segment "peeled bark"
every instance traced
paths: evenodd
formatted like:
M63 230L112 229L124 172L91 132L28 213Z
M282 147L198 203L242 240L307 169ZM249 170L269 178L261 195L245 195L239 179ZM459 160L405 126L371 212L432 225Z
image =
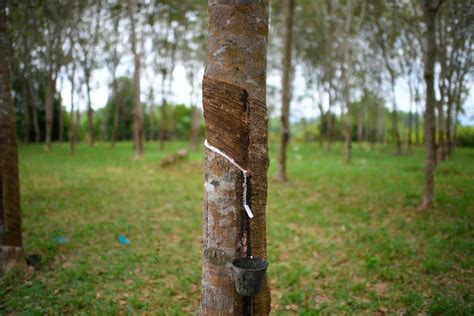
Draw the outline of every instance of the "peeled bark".
M441 0L427 0L424 7L425 23L426 23L425 42L426 47L425 52L424 77L426 85L426 102L424 126L425 158L425 178L424 187L423 208L429 208L433 206L434 188L435 155L434 146L434 135L433 131L435 123L435 115L434 110L435 106L434 75L434 70L436 55L435 20Z
M201 295L201 315L242 315L243 299L236 292L229 265L234 259L251 251L251 255L266 258L266 225L265 214L267 191L268 150L267 139L266 75L266 59L268 28L268 1L220 0L209 0L209 29L207 65L203 82L203 100L206 129L209 144L218 148L250 172L248 199L255 217L250 220L251 238L244 231L243 227L249 221L242 205L242 191L243 177L242 172L222 156L206 148L205 153L205 192L202 290ZM261 292L253 298L251 304L253 315L268 315L270 310L270 294L268 284L265 279Z
M278 178L282 181L287 181L286 163L287 161L287 146L290 138L289 123L290 101L290 91L291 87L290 74L292 65L291 64L292 40L293 18L294 4L294 0L286 0L285 5L285 18L284 23L285 27L284 44L284 51L282 63L283 64L282 87L282 99L280 135L280 145L278 165Z
M136 27L134 13L136 4L134 0L128 0L128 6L129 14L131 22L131 37L132 51L134 58L134 79L133 88L134 94L133 98L134 120L134 139L135 159L143 159L143 113L142 106L140 100L140 76L141 60L139 52L138 53L137 42Z
M0 0L0 54L3 58L0 58L0 168L0 276L13 267L25 265L22 242L19 180L18 165L18 157L16 139L16 131L11 92L11 61L10 52L11 48L8 36L6 14L6 4L5 0Z

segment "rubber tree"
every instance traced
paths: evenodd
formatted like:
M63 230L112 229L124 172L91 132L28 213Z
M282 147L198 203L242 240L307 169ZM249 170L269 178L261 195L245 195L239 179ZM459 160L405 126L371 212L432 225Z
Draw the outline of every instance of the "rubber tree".
M24 264L21 228L20 195L19 185L18 162L17 146L16 141L16 131L11 92L11 49L7 29L6 0L0 0L0 54L3 58L0 58L0 276L13 266Z
M282 64L283 64L282 87L282 102L280 124L280 144L278 164L278 178L282 181L287 181L286 163L287 159L287 147L290 135L289 128L290 97L291 83L290 76L291 72L292 38L293 22L294 0L285 0L284 32L284 50Z
M133 100L134 126L134 139L135 159L143 159L143 135L144 131L143 126L143 111L140 99L140 81L141 57L137 47L138 45L136 25L136 7L137 5L134 0L128 0L127 4L131 25L131 41L134 64Z
M425 169L424 194L422 208L429 208L433 205L434 187L435 155L434 137L435 117L435 105L436 103L434 85L434 69L436 57L436 52L435 21L437 12L442 0L425 0L424 7L424 16L426 28L424 39L425 37L424 66L424 78L426 85L426 95L425 108L424 131L425 153Z
M210 149L205 148L205 174L203 264L201 299L200 311L201 315L241 315L243 298L237 295L229 266L233 259L247 253L249 246L253 256L267 258L266 243L266 214L268 155L268 124L266 100L266 62L268 34L268 0L249 1L245 0L208 0L208 23L209 33L207 49L207 66L204 74L202 90L207 142L229 156L242 167L249 171L247 200L255 216L249 221L242 205L243 191L243 173L227 159ZM251 306L255 315L268 315L270 310L270 292L268 284L265 279L261 292L252 299ZM251 240L244 231L243 226L250 224Z

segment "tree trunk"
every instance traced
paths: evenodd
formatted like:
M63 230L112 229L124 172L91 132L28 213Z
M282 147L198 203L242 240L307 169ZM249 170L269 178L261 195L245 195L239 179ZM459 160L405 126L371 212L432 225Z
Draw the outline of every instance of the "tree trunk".
M75 80L74 78L75 74L75 67L73 64L72 72L70 78L71 85L70 98L71 105L70 106L70 111L71 119L69 135L69 151L71 156L75 154L75 146L76 128L74 102Z
M164 150L165 127L166 125L166 113L165 108L166 104L165 91L166 73L166 69L162 68L162 84L161 88L162 103L160 107L160 111L159 132L159 146L160 150Z
M410 150L412 145L412 134L413 116L412 108L412 104L410 101L410 107L408 115L408 137L407 135L408 140L407 141L408 145L408 149Z
M334 122L331 110L332 105L333 101L332 95L330 91L331 90L328 90L329 102L328 107L328 111L326 112L327 132L327 147L328 151L331 150L333 136L334 134Z
M444 161L445 159L445 150L446 146L445 141L444 135L445 137L445 123L443 105L443 99L442 99L435 103L437 108L438 114L438 135L439 147L438 145L436 156L437 154L437 161Z
M392 140L395 144L396 148L396 154L400 156L402 152L400 135L398 125L398 108L396 100L395 91L395 75L391 75L392 95L393 100L392 102L393 106L392 113Z
M88 100L87 107L88 132L88 142L90 146L94 146L95 142L95 135L93 117L93 110L91 104L90 83L90 75L88 70L86 70L85 79L87 95Z
M425 155L425 178L424 189L423 208L429 208L433 206L434 186L435 154L434 149L434 135L433 130L435 123L435 115L434 110L435 106L434 75L434 70L436 55L435 21L440 2L439 0L429 0L425 2L424 12L426 25L425 40L426 47L425 52L424 78L426 85L426 104L424 125Z
M112 134L112 148L114 148L116 144L117 137L117 133L119 122L119 116L121 105L121 101L117 96L117 81L114 75L112 86L113 86L114 104L114 116Z
M0 51L2 58L0 58L0 172L0 275L2 275L14 266L25 266L22 241L19 180L18 165L18 157L16 139L16 130L11 92L11 66L10 51L11 49L8 36L6 16L6 4L5 0L0 0Z
M62 106L62 104L60 104L59 107L59 140L60 144L62 144L64 140L64 112Z
M322 106L322 102L318 102L318 106L320 114L319 127L319 147L322 148L323 148L324 135L324 132L325 124L327 129L327 121L325 115L324 110Z
M35 134L35 142L38 143L41 141L41 132L40 130L38 116L37 111L37 107L38 105L36 92L34 89L33 84L30 79L27 82L29 91L29 95L31 99L31 105L33 117L33 123Z
M414 118L415 122L415 144L418 145L420 144L420 140L419 117L418 105L416 102L415 107L416 105L415 112L415 116Z
M22 88L22 93L23 113L24 117L23 121L24 143L29 145L30 141L30 121L29 100L29 96L27 79L23 77Z
M292 42L293 15L294 7L294 0L286 0L285 5L285 16L284 25L285 29L284 42L284 51L282 63L283 64L282 87L282 99L280 135L280 145L278 165L278 178L282 181L287 181L286 163L287 161L287 146L289 141L290 133L289 129L290 95L291 86L290 75L292 65L291 64Z
M266 90L266 59L268 28L268 1L224 0L209 0L208 19L209 30L207 62L203 84L203 101L208 143L228 155L249 172L248 184L250 193L247 199L255 216L249 221L242 204L244 178L242 172L223 156L207 148L205 152L205 193L202 290L201 295L201 315L242 315L244 298L237 294L229 266L234 259L245 254L260 257L266 259L266 209L268 160ZM268 283L265 279L261 292L250 301L252 315L268 315L270 311L270 295ZM250 221L251 239L243 229Z
M56 83L51 74L49 74L46 79L45 96L46 109L45 122L46 135L45 142L45 150L49 151L51 148L53 123L54 103L55 85Z
M154 142L154 137L155 133L154 128L154 120L155 110L153 105L151 104L150 103L149 116L149 140L150 142Z
M134 137L135 159L143 159L143 112L140 100L140 69L141 65L140 54L138 51L137 44L136 25L135 16L134 12L136 8L136 4L134 0L128 0L128 9L131 22L131 37L132 51L134 58L134 83L133 88L134 94L133 98L134 120Z

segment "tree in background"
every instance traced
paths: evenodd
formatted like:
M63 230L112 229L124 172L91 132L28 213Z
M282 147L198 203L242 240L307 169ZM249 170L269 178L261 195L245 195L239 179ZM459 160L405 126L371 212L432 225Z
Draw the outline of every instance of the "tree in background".
M280 144L278 164L278 178L282 181L287 181L287 174L286 170L287 158L287 146L289 141L290 135L289 117L290 109L291 82L290 78L292 66L292 42L293 22L294 0L285 0L284 11L285 16L284 21L284 52L282 62L283 66L282 83L282 101L280 125Z
M140 84L141 54L138 47L137 31L135 12L137 9L137 5L134 0L127 0L127 6L131 23L131 42L134 61L134 70L133 91L134 99L133 97L134 119L134 139L135 159L143 159L143 142L144 138L143 121L143 111L140 99Z
M2 57L0 60L0 275L9 270L12 266L25 265L23 250L21 224L20 195L18 165L18 157L16 141L16 132L11 93L11 63L10 52L11 50L7 27L6 4L6 0L0 0L0 53Z
M236 292L233 279L227 265L247 252L251 247L252 255L266 258L266 210L268 156L267 133L266 80L266 67L268 24L268 1L243 1L209 0L208 15L209 34L207 49L207 62L203 82L203 99L205 120L208 144L216 147L234 159L242 167L249 171L250 177L247 182L249 186L249 195L247 199L255 216L250 220L251 238L244 233L242 228L248 219L242 204L242 184L244 179L242 171L221 155L208 148L205 151L205 198L204 217L203 266L201 300L201 315L242 315L242 299ZM270 294L268 284L265 280L262 290L254 299L252 315L268 315L270 310Z
M426 85L426 98L425 115L424 128L425 150L425 180L424 187L423 208L429 208L433 205L434 187L435 152L434 144L435 144L434 134L435 116L434 110L436 101L434 87L434 70L436 59L436 50L435 21L437 13L442 0L426 0L424 5L425 27L426 25L425 36L425 53L424 77Z

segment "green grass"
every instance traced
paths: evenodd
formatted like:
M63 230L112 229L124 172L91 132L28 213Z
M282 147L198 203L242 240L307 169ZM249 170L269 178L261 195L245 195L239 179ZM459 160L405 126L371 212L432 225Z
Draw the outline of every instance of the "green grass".
M428 211L418 210L423 187L423 156L420 148L406 156L394 156L392 148L381 148L375 152L364 146L355 145L353 164L348 166L342 163L342 149L336 146L330 153L314 144L295 144L289 146L289 184L275 181L277 147L272 145L267 213L268 225L269 276L272 292L272 313L276 315L363 314L385 313L389 314L474 315L474 150L458 149L453 159L439 165L436 180L436 207ZM203 172L202 152L192 153L190 160L165 169L158 167L163 155L186 145L178 143L168 144L166 152L158 152L156 144L147 144L144 161L134 161L130 143L120 143L114 151L105 143L90 149L85 143L78 146L76 156L70 158L67 146L55 145L52 152L46 153L37 145L20 147L20 166L25 249L29 253L40 253L43 258L43 267L30 276L11 274L0 280L0 314L107 314L151 312L166 315L196 314L199 307L201 263ZM130 245L121 245L116 239L121 234L130 239ZM60 244L57 237L65 237L68 242Z

